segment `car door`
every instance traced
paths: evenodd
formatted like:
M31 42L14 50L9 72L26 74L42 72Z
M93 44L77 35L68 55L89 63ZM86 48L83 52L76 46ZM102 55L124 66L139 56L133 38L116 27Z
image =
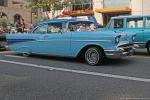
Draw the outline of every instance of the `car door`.
M108 27L108 29L116 32L117 33L123 33L124 31L124 25L125 27L124 23L124 19L123 18L119 18L117 19L112 19Z
M46 49L45 51L46 47L45 44L44 40L45 42L44 37L46 33L47 35L47 24L43 24L39 25L34 29L33 30L31 33L31 34L35 41L31 42L30 45L32 53L41 54L46 54Z
M135 38L134 42L138 44L142 44L144 41L144 21L143 17L139 17L135 18L136 17L132 18L127 18L126 21L126 27L125 32L130 34L131 33L135 33L136 34L136 38Z
M54 55L59 56L69 56L70 54L70 38L71 34L63 31L62 28L64 28L65 25L62 23L49 23L44 25L43 25L35 30L34 33L36 33L36 38L38 42L37 41L36 45L38 49L39 50L35 50L37 53L42 54Z
M144 36L144 40L145 44L149 39L150 41L150 17L145 17L145 23Z
M110 32L110 30L115 32L116 34L121 35L121 40L124 41L130 41L130 38L128 38L132 36L129 34L127 34L129 33L125 31L126 29L126 23L125 25L126 21L125 23L125 18L120 17L122 18L117 18L111 19L111 20L109 24L109 26L107 26L109 30Z
M45 49L46 53L47 53L51 55L66 56L70 56L70 38L71 34L65 31L66 25L66 23L49 23L47 29L47 34L44 35L45 44L46 48L45 47L46 51Z

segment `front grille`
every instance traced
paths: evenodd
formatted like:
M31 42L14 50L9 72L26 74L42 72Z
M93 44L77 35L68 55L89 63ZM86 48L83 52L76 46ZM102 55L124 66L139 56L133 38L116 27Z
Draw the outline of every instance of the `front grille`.
M121 48L129 48L133 46L133 43L129 43L131 44L124 44L117 47Z
M128 48L124 48L124 51L128 52L129 51L133 48L130 47Z

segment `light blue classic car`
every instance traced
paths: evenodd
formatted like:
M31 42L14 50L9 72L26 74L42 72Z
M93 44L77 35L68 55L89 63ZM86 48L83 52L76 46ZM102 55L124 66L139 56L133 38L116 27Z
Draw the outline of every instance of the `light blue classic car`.
M106 28L102 29L100 29L101 31L106 32L107 30L111 31L115 31L120 33L124 33L124 35L129 35L135 33L136 37L132 37L136 39L134 39L134 44L140 45L139 46L139 48L147 48L147 51L149 55L150 53L150 16L120 16L118 17L112 17L108 24Z
M32 31L31 33L25 34L10 34L4 35L0 37L0 41L7 41L8 45L8 49L21 53L24 55L37 54L41 54L54 56L71 57L80 57L84 58L87 63L91 65L96 65L102 62L105 57L112 58L120 58L120 57L132 55L134 51L134 47L132 43L132 42L126 40L120 41L121 35L117 34L113 31L102 32L100 31L94 30L93 23L90 21L85 20L81 19L54 19L52 20L48 20L38 24Z

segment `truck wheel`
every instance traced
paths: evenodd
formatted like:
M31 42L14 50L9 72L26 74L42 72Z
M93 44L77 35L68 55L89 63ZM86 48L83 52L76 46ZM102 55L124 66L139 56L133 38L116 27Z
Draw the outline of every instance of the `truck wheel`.
M102 50L96 47L91 47L87 49L85 53L85 60L88 64L93 66L98 64L102 62L104 57L103 54Z
M147 45L147 51L150 56L150 41Z

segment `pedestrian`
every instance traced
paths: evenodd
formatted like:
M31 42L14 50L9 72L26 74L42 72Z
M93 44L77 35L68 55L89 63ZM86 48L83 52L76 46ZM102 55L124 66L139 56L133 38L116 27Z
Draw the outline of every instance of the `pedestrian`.
M26 25L24 19L21 20L22 29L22 33L25 32L26 32L25 28L26 30Z
M22 27L21 20L19 18L16 23L17 32L22 33Z
M0 27L0 34L4 33L4 31L2 27Z

